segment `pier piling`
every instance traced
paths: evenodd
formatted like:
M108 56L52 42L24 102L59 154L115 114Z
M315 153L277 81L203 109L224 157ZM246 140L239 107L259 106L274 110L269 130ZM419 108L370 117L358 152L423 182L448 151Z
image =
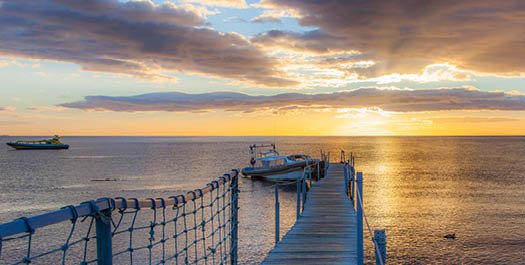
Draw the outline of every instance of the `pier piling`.
M375 247L376 265L384 265L386 262L386 233L385 229L377 229L375 230L374 231L374 240L376 243L374 247Z
M280 212L279 193L279 186L277 185L273 186L275 187L275 244L277 244L279 242L280 238Z
M96 232L97 265L112 265L112 238L111 209L107 209L102 211L101 211L99 216L95 218Z

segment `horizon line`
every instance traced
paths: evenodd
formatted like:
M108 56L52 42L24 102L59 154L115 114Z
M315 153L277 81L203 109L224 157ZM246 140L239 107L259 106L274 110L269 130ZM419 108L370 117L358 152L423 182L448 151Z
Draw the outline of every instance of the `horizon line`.
M60 137L203 137L201 138L210 137L525 137L525 134L515 135L510 135L503 134L499 135L489 134L485 135L481 134L480 135L468 134L455 134L453 135L60 135ZM56 134L44 135L12 135L4 134L0 136L1 137L46 137L51 136Z

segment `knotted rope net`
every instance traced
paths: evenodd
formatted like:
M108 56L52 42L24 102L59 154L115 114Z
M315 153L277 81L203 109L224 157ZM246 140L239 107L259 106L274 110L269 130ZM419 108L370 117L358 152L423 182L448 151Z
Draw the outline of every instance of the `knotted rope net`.
M0 264L111 264L178 264L237 264L237 252L238 171L235 170L211 182L204 188L191 191L187 193L166 198L126 199L121 197L100 199L83 203L77 206L67 206L59 210L28 218L23 217L8 223L0 224Z

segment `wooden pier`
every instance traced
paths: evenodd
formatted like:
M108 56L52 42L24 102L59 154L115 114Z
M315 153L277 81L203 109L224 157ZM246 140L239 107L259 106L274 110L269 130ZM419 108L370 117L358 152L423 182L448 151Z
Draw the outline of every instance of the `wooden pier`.
M358 246L358 234L357 213L352 202L347 195L345 188L344 164L336 163L329 166L325 178L315 183L312 188L307 194L307 199L304 205L304 210L296 223L268 255L262 264L299 264L303 265L312 264L360 264L358 252L362 250L362 246Z
M0 264L65 264L67 260L74 263L106 265L137 262L141 264L183 263L238 264L238 184L239 170L233 170L200 189L166 198L128 199L122 197L93 199L76 206L72 205L31 217L22 217L0 225ZM351 153L348 160L342 150L340 163L330 163L329 156L322 153L322 157L315 166L307 165L302 174L298 174L295 183L283 183L297 186L296 222L284 237L280 238L279 188L281 184L275 183L275 246L261 264L340 264L363 265L363 220L372 236L372 232L363 209L363 173L355 171L355 159ZM384 229L376 229L373 236L376 264L385 265L386 256L386 235ZM61 234L67 235L60 237L62 244L46 244L46 236L54 240ZM56 230L41 230L41 228L72 222L69 226L54 226ZM149 251L149 255L137 254L136 250ZM150 225L136 225L137 218ZM131 216L132 220L123 222L124 214ZM214 215L221 218L207 218ZM83 222L87 217L90 222Z

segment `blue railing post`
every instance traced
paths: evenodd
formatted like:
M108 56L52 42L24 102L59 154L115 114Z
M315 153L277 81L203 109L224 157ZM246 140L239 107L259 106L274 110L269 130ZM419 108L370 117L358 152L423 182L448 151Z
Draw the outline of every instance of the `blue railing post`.
M304 210L304 206L306 201L307 192L306 191L306 182L307 180L306 175L307 173L305 172L302 179L301 185L302 199L302 203L301 212L305 211Z
M100 211L100 215L96 217L96 225L95 223L96 231L96 238L97 260L97 265L112 265L112 229L111 216L112 208Z
M230 204L231 210L231 223L232 227L231 238L231 250L230 257L231 265L237 265L238 259L238 195L239 191L238 186L238 171L234 170L235 174L231 177L231 206Z
M376 242L375 247L376 265L385 265L387 256L386 251L386 233L385 229L377 229L375 230L374 231L374 241Z
M349 193L348 186L349 182L348 173L348 168L346 164L345 164L343 168L344 172L343 171L344 179L345 195L347 195L348 197Z
M317 164L317 176L316 180L319 181L320 179L320 162L318 159Z
M298 220L300 215L301 199L301 175L298 175L297 178L297 197L296 214L296 221Z
M358 197L356 201L357 201L357 257L357 265L363 265L364 261L363 230L363 206L362 208L363 202L363 176L362 172L357 172L357 178L356 180Z
M279 195L279 187L276 183L275 188L275 244L277 244L279 242L280 238L280 214Z
M308 179L311 185L312 179L312 168L310 167L308 167Z
M350 177L350 182L351 184L350 189L352 202L355 206L356 199L355 195L356 183L355 173L355 169L352 165Z

